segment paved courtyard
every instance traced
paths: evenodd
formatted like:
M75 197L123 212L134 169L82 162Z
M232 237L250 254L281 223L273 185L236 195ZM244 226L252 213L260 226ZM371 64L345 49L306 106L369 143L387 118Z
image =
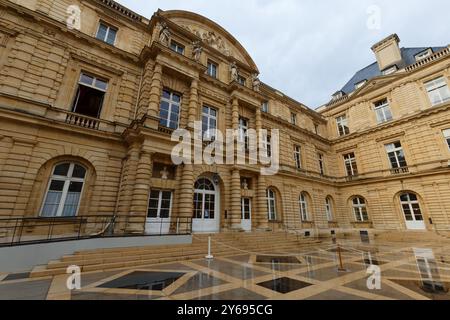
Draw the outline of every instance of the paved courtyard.
M7 300L17 299L112 300L168 299L173 300L261 300L269 299L298 300L304 299L321 300L389 300L393 299L406 300L450 300L450 246L430 243L368 243L357 241L339 240L337 245L329 241L294 252L240 253L231 256L219 257L209 261L205 259L127 269L89 273L82 273L81 282L81 290L69 291L66 287L67 275L30 279L27 274L0 274L0 299ZM367 287L367 268L373 264L381 269L381 288L372 290ZM344 271L340 270L341 260Z

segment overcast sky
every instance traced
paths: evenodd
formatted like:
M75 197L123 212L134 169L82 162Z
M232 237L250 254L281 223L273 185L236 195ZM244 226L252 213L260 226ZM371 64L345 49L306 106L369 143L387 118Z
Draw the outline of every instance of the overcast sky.
M393 33L398 33L403 47L442 46L450 44L450 24L448 20L450 9L450 1L445 0L313 0L151 0L119 0L120 3L148 18L159 8L166 10L178 9L192 11L205 16L216 22L231 33L247 50L256 63L261 73L261 80L310 107L315 108L329 101L331 94L338 90L360 69L376 61L370 47L383 38Z

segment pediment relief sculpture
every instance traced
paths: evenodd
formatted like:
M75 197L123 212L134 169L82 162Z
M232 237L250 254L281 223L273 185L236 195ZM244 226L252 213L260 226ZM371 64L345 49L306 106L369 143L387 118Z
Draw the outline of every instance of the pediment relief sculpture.
M221 52L227 56L231 56L231 52L228 48L222 36L218 35L213 31L207 31L198 29L184 25L182 27L202 39L202 41L217 50Z

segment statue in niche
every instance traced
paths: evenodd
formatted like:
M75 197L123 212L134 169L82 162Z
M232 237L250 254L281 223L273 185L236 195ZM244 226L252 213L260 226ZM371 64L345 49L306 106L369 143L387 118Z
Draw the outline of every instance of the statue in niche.
M170 39L171 33L166 23L162 23L161 25L161 29L159 37L159 41L162 45L167 46L169 45L169 41Z
M203 52L203 48L200 41L196 41L192 44L193 46L192 55L195 61L198 62L199 62L201 57L201 53Z
M259 92L260 90L261 80L260 82L259 75L256 73L252 75L253 89L254 91Z
M164 180L168 180L169 172L166 166L165 166L161 172L160 170L161 179Z
M246 190L250 189L249 188L248 184L247 179L243 179L242 185L242 189Z
M238 81L239 75L238 67L237 66L236 62L234 62L230 65L231 81Z

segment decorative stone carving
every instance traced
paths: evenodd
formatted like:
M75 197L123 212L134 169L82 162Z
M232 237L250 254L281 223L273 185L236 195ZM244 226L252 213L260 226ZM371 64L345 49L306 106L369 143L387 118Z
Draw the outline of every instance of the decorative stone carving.
M261 80L260 82L259 75L256 73L252 75L252 80L253 90L257 92L261 91L260 90Z
M196 41L192 43L193 47L192 54L194 60L197 62L199 62L201 57L202 51L203 53L203 48L200 41Z
M171 38L171 33L166 23L162 23L161 25L161 29L159 37L159 41L162 45L167 46L169 46L170 36Z
M234 62L230 65L230 69L231 81L238 81L239 75L238 67L237 66L236 62Z
M168 180L169 171L168 170L166 166L163 168L164 169L160 171L161 179L164 180Z
M242 183L242 189L245 190L249 190L247 179L244 179Z
M227 48L225 41L222 37L223 36L218 35L213 31L208 31L196 29L196 28L184 25L182 27L202 39L202 41L217 50L228 56L229 56L231 55L231 51Z

